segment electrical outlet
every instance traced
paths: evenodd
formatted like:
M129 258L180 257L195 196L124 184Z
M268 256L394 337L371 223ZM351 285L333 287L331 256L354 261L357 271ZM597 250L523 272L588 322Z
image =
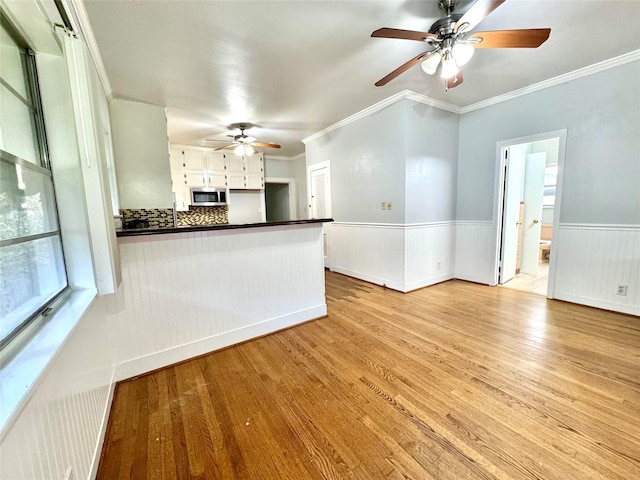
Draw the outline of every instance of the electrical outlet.
M624 285L618 284L616 292L617 295L622 296L626 296L627 294L628 285Z
M392 202L387 202L387 210L392 210Z
M441 268L441 263L439 260L437 263L437 270L440 270Z
M387 206L386 202L381 202L381 210L386 210L386 204Z
M65 472L64 480L73 480L73 473L72 468L70 465Z

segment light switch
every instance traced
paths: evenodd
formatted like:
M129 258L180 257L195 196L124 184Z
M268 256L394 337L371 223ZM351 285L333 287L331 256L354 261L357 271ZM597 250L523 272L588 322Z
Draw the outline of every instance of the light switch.
M387 202L386 207L387 210L391 210L392 208L392 202Z

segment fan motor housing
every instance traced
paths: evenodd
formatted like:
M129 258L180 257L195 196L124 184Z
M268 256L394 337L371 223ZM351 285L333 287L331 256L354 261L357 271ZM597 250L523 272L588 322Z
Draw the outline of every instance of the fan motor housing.
M454 33L454 27L456 23L462 16L462 14L452 14L447 16L440 19L433 23L429 30L429 33L436 34L442 37L449 35Z

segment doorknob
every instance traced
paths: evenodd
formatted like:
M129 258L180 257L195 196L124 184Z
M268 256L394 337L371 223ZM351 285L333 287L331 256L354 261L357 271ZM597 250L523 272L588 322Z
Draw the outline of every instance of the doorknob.
M538 219L534 219L533 222L535 224L539 223L539 220Z

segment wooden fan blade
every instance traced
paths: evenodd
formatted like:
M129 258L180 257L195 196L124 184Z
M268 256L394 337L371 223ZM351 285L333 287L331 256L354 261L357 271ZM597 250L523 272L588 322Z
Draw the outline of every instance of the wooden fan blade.
M231 145L228 145L214 149L214 151L218 151L219 150L235 148L238 145L234 144L229 144Z
M278 149L282 147L281 146L277 144L271 143L254 141L250 144L253 146L259 147L274 148Z
M462 82L463 84L463 78L462 71L460 71L454 76L446 79L446 88L447 90L459 86Z
M456 22L455 27L456 30L465 23L469 24L465 31L469 31L472 29L498 7L507 0L477 0L461 18Z
M423 52L399 67L375 83L375 86L383 86L398 76L424 59L428 58L433 52Z
M380 28L372 33L370 37L375 37L397 39L403 39L419 41L424 41L428 38L438 38L438 35L426 32L423 32L407 30L391 28Z
M472 44L476 48L537 48L549 38L551 28L542 28L540 29L504 30L497 31L477 32L471 35L468 39L481 38L481 42Z

